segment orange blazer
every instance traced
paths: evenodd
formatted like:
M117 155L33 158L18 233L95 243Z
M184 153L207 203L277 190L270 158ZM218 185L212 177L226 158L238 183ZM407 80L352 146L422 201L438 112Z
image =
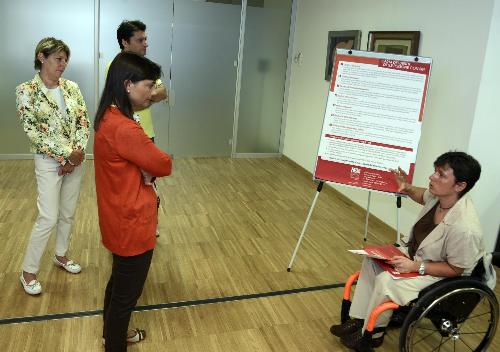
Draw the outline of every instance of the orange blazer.
M156 204L156 195L152 186L144 184L141 169L156 177L166 176L171 173L172 161L170 156L156 147L154 143L148 138L139 124L128 118L116 107L110 107L106 112L94 136L94 156L95 176L99 222L103 245L113 253L122 256L136 256L154 248L156 244L157 211Z

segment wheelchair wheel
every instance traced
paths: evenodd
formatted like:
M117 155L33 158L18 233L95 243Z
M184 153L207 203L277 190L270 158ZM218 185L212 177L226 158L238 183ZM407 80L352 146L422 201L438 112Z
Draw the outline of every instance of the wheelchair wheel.
M456 351L486 351L494 336L499 318L499 311L498 302L493 292L481 282L472 280L458 280L448 282L428 292L417 301L405 320L400 333L400 350L405 352L418 351L433 351L437 352Z

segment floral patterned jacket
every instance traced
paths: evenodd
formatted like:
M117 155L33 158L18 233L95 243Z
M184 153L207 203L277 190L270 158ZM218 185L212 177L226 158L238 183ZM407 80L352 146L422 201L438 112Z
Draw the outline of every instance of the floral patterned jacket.
M89 121L86 106L78 85L74 82L60 78L59 83L66 105L66 114L61 113L56 102L37 73L33 79L16 87L16 96L17 112L26 133L30 141L32 152L47 155L64 165L72 151L76 149L85 150L89 136Z

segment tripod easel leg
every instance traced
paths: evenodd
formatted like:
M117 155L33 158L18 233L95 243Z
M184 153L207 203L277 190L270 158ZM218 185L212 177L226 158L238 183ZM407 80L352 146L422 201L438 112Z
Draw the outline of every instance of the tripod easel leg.
M365 224L364 241L365 243L367 240L368 226L370 210L371 192L370 190L368 193L368 198L366 212Z
M291 260L288 266L287 271L290 272L291 270L292 265L294 261L304 235L309 222L316 203L323 186L324 182L320 181L319 185L318 183L317 191L310 209L304 225L302 230L300 236L293 253L292 256Z
M397 245L401 245L400 234L400 211L402 202L401 200L401 196L397 196L396 202L397 206L397 230L396 241Z

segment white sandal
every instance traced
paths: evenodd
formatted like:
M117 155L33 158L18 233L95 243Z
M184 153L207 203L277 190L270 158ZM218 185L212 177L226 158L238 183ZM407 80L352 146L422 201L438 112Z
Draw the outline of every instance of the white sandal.
M27 283L26 282L22 273L21 272L20 280L23 287L26 293L30 295L37 295L41 293L42 291L42 287L39 281L35 279L30 281L31 282Z
M53 262L58 266L73 274L77 274L81 272L81 266L71 260L68 260L65 264L59 261L55 255L53 258Z

